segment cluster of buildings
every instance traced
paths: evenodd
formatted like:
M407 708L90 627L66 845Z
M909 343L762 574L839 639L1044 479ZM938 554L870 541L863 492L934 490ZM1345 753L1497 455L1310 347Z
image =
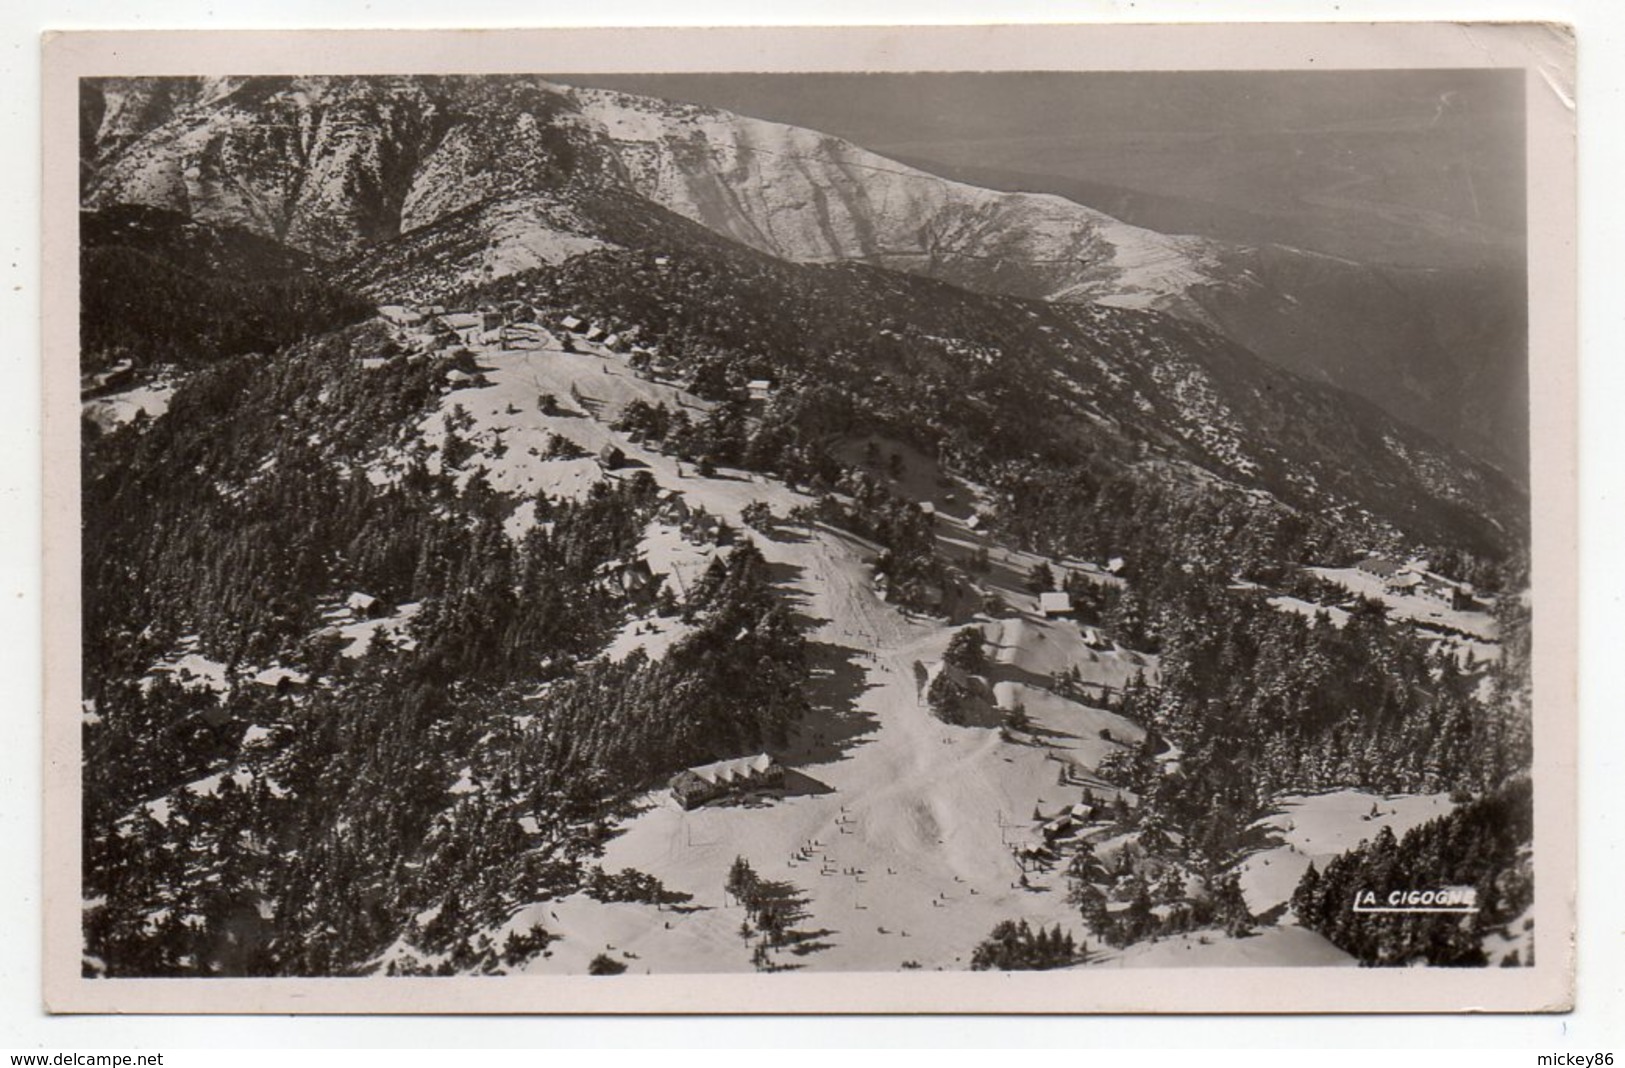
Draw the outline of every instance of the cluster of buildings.
M600 346L605 350L627 356L635 373L642 377L670 377L676 374L678 369L676 364L653 348L637 343L638 328L621 329L613 326L593 323L573 314L568 314L553 320L558 331L566 337L577 338Z
M388 304L378 307L378 315L385 322L401 331L423 335L442 343L473 345L503 344L513 333L543 329L544 322L551 321L560 332L597 344L617 353L630 351L627 335L604 326L587 322L574 315L565 315L553 321L547 313L524 301L509 300L482 304L472 309L449 309L443 304Z
M679 366L656 349L636 343L637 327L625 329L594 323L574 314L567 314L551 320L562 335L598 345L609 351L627 356L635 374L641 377L671 379L679 374ZM769 401L773 394L773 383L766 379L755 379L746 383L747 400L758 409Z
M562 332L601 346L613 352L622 353L630 351L631 347L626 337L621 333L608 327L588 322L575 315L565 315L557 320L557 325Z
M510 302L504 305L488 304L473 310L449 310L442 304L409 305L405 304L389 304L378 307L379 318L399 332L415 336L426 347L439 347L454 344L469 346L502 343L505 327L512 321L517 321L525 309L519 302Z
M697 507L691 507L682 494L674 489L667 488L659 492L656 515L660 521L678 527L684 539L692 544L723 546L733 544L736 535L732 527L719 517Z
M1372 555L1358 562L1355 568L1363 573L1382 580L1385 592L1419 596L1455 610L1471 610L1476 607L1472 587L1468 584L1454 581L1438 575L1415 563L1403 562L1381 555Z
M557 315L520 300L484 304L472 310L449 310L441 304L385 304L378 307L378 317L423 350L454 345L481 347L547 343L546 331L550 330L563 338L566 350L572 351L576 338L628 358L635 373L641 377L671 379L680 373L676 363L653 348L636 343L637 327L625 329L590 321L574 314ZM748 402L759 411L773 397L774 385L769 379L754 379L745 384Z

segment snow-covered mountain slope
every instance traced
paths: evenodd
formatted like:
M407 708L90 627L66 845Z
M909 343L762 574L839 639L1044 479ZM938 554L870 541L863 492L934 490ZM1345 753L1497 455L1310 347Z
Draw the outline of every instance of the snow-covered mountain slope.
M81 109L83 158L95 161L84 191L85 207L136 204L182 212L202 222L244 228L325 258L339 258L497 197L558 189L576 175L593 173L590 136L561 112L566 102L526 81L425 78L371 79L333 78L180 79L170 83L108 81L87 87L88 103Z
M636 192L749 247L799 262L859 260L983 291L1070 302L1156 308L1212 327L1272 362L1365 397L1399 417L1519 472L1524 461L1522 278L1511 272L1389 269L1275 244L1250 245L1151 231L1060 196L987 189L940 177L818 132L707 108L605 90L560 88L578 111L600 129Z
M641 341L663 352L737 352L743 376L776 379L800 397L796 418L806 424L848 428L854 418L874 419L901 439L926 440L965 468L1015 477L1040 457L1064 457L1075 485L1158 469L1183 485L1219 479L1237 492L1258 493L1353 527L1401 530L1422 542L1496 544L1521 526L1522 497L1501 473L1399 424L1365 402L1281 372L1207 329L1156 311L1050 303L984 295L909 275L851 264L799 265L749 252L699 232L671 254L632 249L596 253L485 287L480 298L504 300L538 293L590 320L638 330ZM670 227L665 239L683 241L681 227Z
M759 251L799 262L862 260L980 288L1073 301L1097 301L1134 306L1181 306L1191 287L1225 283L1219 245L1198 238L1169 236L1133 226L1055 195L999 192L951 181L885 158L849 142L814 131L720 111L596 89L561 89L585 118L602 129L634 189L651 200Z
M240 227L321 256L337 255L396 234L409 175L433 133L436 109L429 97L412 84L373 85L281 79L256 79L234 84L200 80L188 86L166 85L162 93L116 83L101 92L108 103L89 138L89 158L97 160L96 172L86 190L86 207L134 204L180 212L204 223ZM83 117L88 125L95 112L87 108Z
M1182 299L1192 287L1228 284L1219 244L1137 228L1058 196L997 192L939 178L819 132L671 102L525 80L395 79L290 78L278 79L108 82L100 88L99 107L86 107L87 158L97 163L87 189L87 206L133 203L183 212L202 221L256 231L320 255L341 255L426 226L491 199L558 189L576 179L619 185L749 247L800 263L860 259L980 288L1059 299L1200 310Z

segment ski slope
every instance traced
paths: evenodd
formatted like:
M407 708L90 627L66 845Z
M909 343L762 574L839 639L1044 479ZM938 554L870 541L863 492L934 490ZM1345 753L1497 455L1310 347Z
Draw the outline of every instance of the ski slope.
M978 618L992 659L985 676L996 705L985 724L961 727L940 722L927 709L916 677L936 666L957 625L899 610L872 590L873 546L829 527L781 525L770 537L750 532L805 630L813 660L812 713L773 756L790 770L782 796L721 800L686 812L661 788L649 793L608 843L600 864L609 872L636 868L690 899L679 907L599 902L581 894L526 906L491 933L497 942L538 922L559 939L526 967L536 973L580 973L601 953L635 971L749 971L756 938L740 934L746 911L723 892L730 865L743 856L763 879L781 882L798 903L792 943L771 953L774 968L855 971L968 967L973 948L1003 919L1062 927L1086 938L1061 870L1025 870L1016 850L1039 841L1037 823L1084 799L1116 792L1092 773L1107 753L1142 740L1142 728L1104 709L1054 692L1053 673L1075 667L1092 692L1122 686L1139 672L1155 681L1156 658L1114 645L1091 649L1075 622L1042 618L1024 579L1041 558L996 544L946 507L938 514L939 541L950 558L987 547L995 565L985 580L1012 608L1005 619ZM521 348L477 347L481 379L450 388L421 428L431 444L454 413L467 421L459 433L476 448L457 475L481 474L501 491L579 496L596 481L645 471L660 485L742 530L741 509L762 500L780 517L811 498L763 476L723 469L708 478L610 428L620 411L634 399L700 411L706 405L674 385L637 377L621 357L584 342L571 354L547 339ZM1292 929L1221 951L1197 940L1184 948L1095 953L1091 960L1124 966L1322 962L1341 956L1310 933ZM669 522L649 526L638 553L680 592L722 550L688 543ZM616 660L638 649L657 657L680 635L680 626L650 617L630 620L607 651ZM589 460L540 460L552 435L564 436L591 455L609 444L625 451L628 463L612 472ZM1101 583L1122 581L1095 564L1048 560L1053 569L1078 571ZM932 471L909 489L942 497L946 476ZM998 722L1019 705L1027 725L1016 731ZM508 528L517 537L534 518L522 508ZM557 396L559 409L544 414L536 401L543 392ZM975 488L959 484L960 500L973 500Z

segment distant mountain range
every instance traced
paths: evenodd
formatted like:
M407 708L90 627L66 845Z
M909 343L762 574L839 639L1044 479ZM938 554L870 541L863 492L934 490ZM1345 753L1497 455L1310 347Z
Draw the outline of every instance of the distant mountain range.
M1146 229L1056 195L996 191L935 176L830 136L703 107L518 77L301 78L93 79L82 92L83 205L94 212L140 204L216 229L248 231L312 258L324 279L378 300L434 298L548 270L560 296L605 307L655 335L662 314L703 298L737 306L756 332L719 326L740 345L777 341L760 356L782 373L837 371L856 382L890 369L873 365L901 339L931 372L903 360L912 388L950 388L959 381L1003 419L1039 412L1067 448L1129 464L1168 460L1299 507L1373 516L1416 537L1491 545L1522 528L1519 449L1522 299L1510 299L1511 280L1382 269L1280 246L1249 246ZM652 249L693 265L681 288L647 275L554 270L599 255L630 271ZM842 353L819 369L806 363L811 350ZM1315 382L1366 398L1401 422L1360 401ZM934 427L939 442L964 428Z
M985 292L1159 309L1212 326L1271 362L1359 395L1523 479L1526 468L1525 300L1522 273L1505 267L1437 268L1371 266L1282 246L1169 235L1054 195L1003 192L938 177L827 135L708 108L598 89L575 89L535 79L441 78L210 78L97 80L85 87L83 117L86 205L145 204L268 236L326 260L341 259L426 228L447 215L524 193L526 200L487 219L480 255L464 257L460 268L488 278L595 247L599 236L570 212L567 189L584 185L625 189L754 249L798 262L863 261ZM1082 183L1077 193L1164 227L1196 222L1193 205ZM1242 232L1247 220L1228 217L1213 225L1221 232ZM1016 177L989 169L989 184L1020 183Z

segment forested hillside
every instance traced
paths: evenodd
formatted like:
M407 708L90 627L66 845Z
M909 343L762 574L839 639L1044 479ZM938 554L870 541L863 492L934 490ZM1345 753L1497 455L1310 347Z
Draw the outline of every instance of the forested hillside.
M1152 508L1186 507L1181 501L1228 498L1255 512L1257 490L1366 544L1389 538L1470 548L1497 557L1523 527L1519 491L1497 471L1392 422L1362 402L1274 371L1216 335L1159 313L1099 307L1080 309L974 294L937 283L857 266L801 267L706 242L683 243L677 258L664 250L592 253L463 292L461 299L536 299L604 321L637 325L640 338L674 362L703 397L739 397L747 379L772 376L788 388L757 434L753 466L804 479L832 437L878 431L902 438L1003 493L1011 533L1030 544L1081 552L1118 551L1143 541L1132 533L1107 545L1095 523L1122 524L1130 510L1102 499L1136 497ZM721 441L716 459L738 459L746 445L736 434Z
M81 214L81 372L92 372L127 358L140 368L160 364L198 365L225 356L267 351L371 316L372 305L322 279L313 260L280 244L244 231L206 226L174 213L134 206L119 206Z
M664 772L771 744L804 709L802 642L770 588L758 554L743 544L679 605L693 629L661 662L590 663L626 610L600 581L601 566L628 554L653 506L653 482L633 476L578 502L540 497L531 504L548 520L515 543L501 525L521 502L419 461L396 485L374 485L354 462L401 439L446 370L444 363L396 361L388 371L361 371L356 355L387 349L375 328L355 328L271 357L234 357L197 373L162 419L87 442L85 657L86 850L88 954L111 974L340 974L364 969L400 937L395 957L459 969L498 958L467 940L511 906L583 880L614 805ZM323 609L359 589L388 607L420 606L399 641L380 633L360 658L323 633ZM213 694L147 671L178 644L225 664L231 683ZM469 798L452 790L460 767L488 786ZM254 670L277 664L277 685L253 681ZM428 909L438 918L416 935L415 919ZM346 927L318 932L342 912Z
M1485 938L1497 936L1511 943L1524 940L1532 926L1533 874L1529 844L1533 831L1533 798L1529 779L1518 779L1449 815L1423 825L1399 838L1386 831L1329 864L1323 874L1311 867L1293 897L1293 907L1300 921L1356 956L1364 965L1403 966L1421 963L1449 966L1479 966L1486 963ZM1441 890L1451 888L1469 889L1476 912L1460 914L1361 915L1349 907L1361 891L1371 891L1381 903L1392 890ZM1501 957L1503 966L1534 965L1532 943Z

